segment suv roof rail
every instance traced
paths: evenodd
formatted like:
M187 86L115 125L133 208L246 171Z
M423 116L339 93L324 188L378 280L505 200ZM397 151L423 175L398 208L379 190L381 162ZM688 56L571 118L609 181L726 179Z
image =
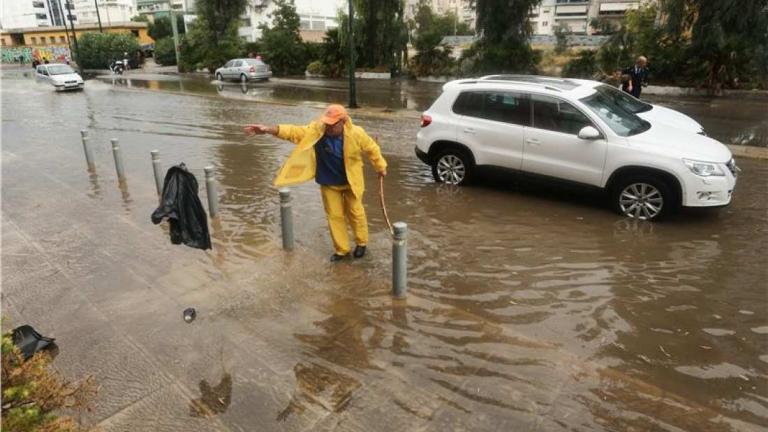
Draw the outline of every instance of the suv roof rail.
M462 81L457 84L461 85L466 84L489 83L517 84L524 85L540 87L553 91L558 92L562 92L563 90L559 88L544 84L545 83L539 83L528 81L505 80L489 79L482 78L475 80L470 80Z
M550 87L555 87L558 91L569 90L583 85L579 81L567 78L552 77L535 75L505 74L497 74L493 75L487 75L478 79L485 81L495 81L521 83L528 83L536 85L546 86L550 83Z

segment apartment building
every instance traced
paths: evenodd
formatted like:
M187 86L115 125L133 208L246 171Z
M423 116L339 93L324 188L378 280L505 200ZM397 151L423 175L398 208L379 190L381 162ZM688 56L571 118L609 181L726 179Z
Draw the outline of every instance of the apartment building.
M302 38L306 41L318 42L322 40L324 34L329 29L338 27L338 13L340 9L346 11L348 6L347 0L295 0L295 7L300 19L300 30ZM252 0L248 5L242 19L238 34L247 41L257 41L261 36L261 31L258 27L262 24L271 24L273 14L275 10L275 2L270 0Z
M66 0L4 0L0 2L0 28L5 29L31 28L40 27L63 26L67 17L66 12ZM78 23L75 5L71 4L73 22Z
M85 24L95 24L101 21L102 25L111 25L115 23L129 22L131 18L138 15L136 0L73 0L75 6L78 13L80 23Z
M532 10L529 17L534 34L543 35L552 35L556 27L563 26L570 32L574 34L593 34L595 30L590 27L590 22L596 18L604 19L616 25L620 24L628 10L635 9L654 0L542 0L541 4Z

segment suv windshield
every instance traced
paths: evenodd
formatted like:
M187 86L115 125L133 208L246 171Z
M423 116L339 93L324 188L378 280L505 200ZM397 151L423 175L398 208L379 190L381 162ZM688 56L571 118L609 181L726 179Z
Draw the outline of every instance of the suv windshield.
M599 86L597 90L594 94L579 100L604 121L617 135L625 137L641 133L647 130L651 127L650 123L642 119L616 100L612 95L599 91Z
M70 67L71 66L66 65L55 65L51 66L48 66L48 71L50 75L55 75L72 74L76 72Z
M631 112L636 113L646 112L652 109L652 105L643 102L614 87L607 85L600 85L595 88L596 91L608 97L612 98L615 102Z

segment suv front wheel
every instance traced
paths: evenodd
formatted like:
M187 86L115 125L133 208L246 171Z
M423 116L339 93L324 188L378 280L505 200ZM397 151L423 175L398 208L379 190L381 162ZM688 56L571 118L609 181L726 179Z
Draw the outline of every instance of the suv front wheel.
M664 181L650 176L640 175L624 177L614 185L611 192L612 205L618 213L628 217L643 220L654 220L662 218L672 212L676 205L677 198L668 184Z
M457 149L452 148L441 151L433 160L432 165L432 173L435 181L455 185L464 185L469 181L473 168L473 161L464 151Z

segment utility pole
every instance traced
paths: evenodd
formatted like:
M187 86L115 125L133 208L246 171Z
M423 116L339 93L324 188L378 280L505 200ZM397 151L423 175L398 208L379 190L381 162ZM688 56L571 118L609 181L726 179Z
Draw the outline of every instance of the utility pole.
M55 0L58 4L58 8L61 20L62 25L63 24L65 31L66 38L68 46L70 53L70 58L72 55L72 45L68 27L67 28L65 13L63 8L61 4L61 0Z
M96 11L98 23L100 33L103 33L102 23L101 22L99 9L98 4L98 0L94 0Z
M79 56L80 53L77 40L77 36L73 22L71 13L70 2L72 0L64 0L67 8L67 17L69 20L72 30L75 49L75 55L76 61L79 71L82 76L83 73L83 69L81 60Z
M355 74L355 59L354 36L353 25L354 19L353 0L348 0L348 32L349 54L348 70L349 80L349 108L357 108Z
M179 69L180 59L180 55L179 40L178 31L177 18L171 6L169 11L170 17L172 29L174 43L174 47L175 55L177 63L177 73Z

